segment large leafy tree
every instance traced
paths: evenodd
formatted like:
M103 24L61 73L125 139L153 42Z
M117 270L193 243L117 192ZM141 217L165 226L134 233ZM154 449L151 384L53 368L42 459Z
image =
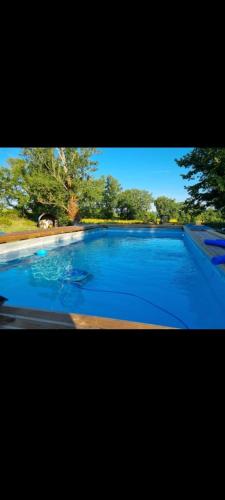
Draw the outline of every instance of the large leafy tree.
M160 219L161 223L165 220L168 220L172 217L176 217L178 213L178 206L176 200L174 199L169 198L165 196L160 196L154 200L154 204L156 208L157 214Z
M185 202L176 202L176 211L177 209L176 216L177 222L182 224L185 223L190 223L192 220L194 223L194 216L192 211L186 206Z
M111 218L115 215L115 210L117 207L119 193L121 192L121 188L120 184L117 179L114 178L114 177L110 175L106 177L104 190L103 201L103 216L110 219Z
M80 190L79 205L80 213L82 217L102 217L102 209L104 193L105 185L105 177L103 176L98 179L92 179L92 178L84 180L82 184L82 189Z
M9 206L15 205L26 210L32 210L33 214L37 215L42 211L50 210L59 217L63 217L72 222L79 214L79 199L82 195L82 190L85 185L91 178L93 173L96 169L97 162L92 159L92 155L97 152L95 148L23 148L20 159L14 159L9 161L9 168L1 169L0 174L0 193Z
M24 164L24 160L17 158L8 160L8 167L0 167L0 201L4 208L10 207L13 208L16 206L22 213L26 213L30 200L29 195L26 189L23 172Z
M194 148L192 151L176 161L179 166L188 169L187 173L181 175L183 179L193 182L189 186L185 186L190 197L186 200L186 206L197 212L201 212L204 208L211 207L222 211L223 215L225 215L225 148Z
M145 190L132 189L128 189L121 192L118 198L118 208L121 219L141 219L146 216L146 213L149 212L153 199L152 194Z

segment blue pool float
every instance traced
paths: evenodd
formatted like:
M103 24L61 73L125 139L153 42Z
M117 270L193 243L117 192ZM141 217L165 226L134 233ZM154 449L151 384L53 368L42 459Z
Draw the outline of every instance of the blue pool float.
M214 256L211 260L212 263L216 265L221 264L225 264L225 255L221 255L223 256Z
M39 249L36 253L36 255L40 256L44 256L47 255L47 250L43 249Z
M225 240L223 239L209 240L211 239L206 239L205 238L204 243L208 245L212 245L220 247L225 247Z
M208 239L204 240L204 243L208 245L211 245L219 247L225 248L225 240L220 239L214 240L213 240ZM211 260L212 263L216 265L223 264L225 263L225 255L220 255L222 256L217 255L219 256L214 256Z

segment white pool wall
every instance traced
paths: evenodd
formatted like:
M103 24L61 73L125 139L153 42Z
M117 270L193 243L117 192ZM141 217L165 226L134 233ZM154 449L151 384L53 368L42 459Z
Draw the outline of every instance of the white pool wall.
M35 238L19 241L14 242L4 243L0 245L0 262L4 262L13 260L21 257L25 257L33 254L39 249L52 249L61 246L63 246L82 241L82 240L87 239L87 236L91 233L92 235L97 233L101 231L100 227L99 229L90 230L86 231L80 231L73 233L67 233Z

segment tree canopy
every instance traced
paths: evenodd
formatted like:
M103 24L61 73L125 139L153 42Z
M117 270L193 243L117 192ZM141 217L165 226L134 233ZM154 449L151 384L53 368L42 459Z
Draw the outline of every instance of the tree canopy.
M8 159L8 167L0 167L0 206L15 208L23 215L36 219L43 212L49 212L59 219L60 224L74 221L82 217L112 218L119 217L126 219L143 218L146 214L150 215L149 209L153 200L151 193L145 190L131 189L123 191L119 181L111 175L94 178L93 174L97 169L97 162L91 157L97 152L95 148L23 148L19 157Z
M117 179L116 180L112 175L106 177L105 186L104 185L103 206L103 216L110 219L111 218L115 215L115 211L117 207L118 200L119 194L120 193L122 189L120 184Z
M190 170L186 174L181 175L184 180L193 181L193 185L185 186L190 197L186 201L186 206L191 208L196 211L201 212L204 208L211 207L220 210L225 216L225 148L194 148L191 152L187 154L180 159L175 160L179 166Z
M145 190L133 189L129 189L121 192L118 198L118 202L117 207L118 207L118 211L122 219L141 219L146 216L146 213L149 212L153 199L152 194Z
M154 204L156 208L157 212L157 214L162 222L168 220L172 217L176 217L178 214L178 205L175 199L172 199L165 196L160 196L154 200Z
M102 210L104 193L105 185L105 177L103 176L98 179L89 178L83 181L82 185L82 189L80 189L79 203L79 207L81 216L86 217L102 217Z
M92 174L96 169L97 162L92 160L91 157L96 152L96 148L24 148L20 158L10 159L8 162L10 168L0 168L0 195L8 206L16 206L25 212L31 210L34 214L38 214L43 211L49 211L50 206L52 211L58 217L63 217L69 221L73 221L79 213L78 200L82 193L82 189L87 186Z

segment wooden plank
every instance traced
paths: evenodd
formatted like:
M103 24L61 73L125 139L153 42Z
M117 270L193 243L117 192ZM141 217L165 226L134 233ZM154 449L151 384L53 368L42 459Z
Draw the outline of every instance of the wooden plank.
M139 322L135 322L123 320L120 320L109 318L86 315L70 314L70 316L74 321L76 325L77 329L84 329L82 328L91 329L149 329L176 329L176 328L158 325L148 324Z
M9 306L2 306L0 312L0 329L20 328L27 329L142 329L155 329L176 330L176 328L130 321L87 315L59 313L48 311L43 311L35 309L21 308Z
M97 225L91 225L89 226L69 226L51 229L45 230L38 230L26 231L1 235L0 238L0 244L14 241L18 241L30 239L34 238L50 236L53 235L71 233L81 231L86 231L92 229L96 229Z

